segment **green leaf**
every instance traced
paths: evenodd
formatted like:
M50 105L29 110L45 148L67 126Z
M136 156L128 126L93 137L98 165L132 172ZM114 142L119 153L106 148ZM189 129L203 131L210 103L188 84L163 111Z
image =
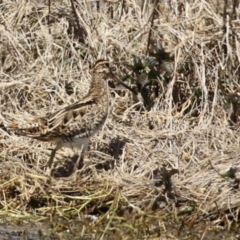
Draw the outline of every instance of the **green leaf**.
M148 75L146 72L142 72L138 77L137 79L137 83L141 85L141 87L143 87L147 84L149 80Z
M148 90L146 88L142 88L141 90L141 94L143 98L143 99L147 101L148 99Z
M133 71L137 73L139 73L140 70L144 69L144 67L143 63L139 57L138 56L134 56L133 63L134 61L133 67Z
M143 66L146 67L153 68L153 67L158 65L158 62L156 58L154 57L150 57L146 58L143 62Z
M172 62L167 61L169 62L165 61L163 61L161 65L160 64L161 69L167 73L168 74L173 74L174 70L174 62L170 61Z
M161 44L158 44L158 45L154 52L150 54L152 55L150 56L154 56L158 61L158 62L167 61L174 61L174 57L169 54L171 53L166 52L164 48L163 48Z
M226 178L230 178L233 179L237 177L235 175L238 169L236 168L232 168L232 167L224 174L221 175Z
M123 82L131 82L129 83L135 82L134 78L130 75L126 75L121 78Z
M154 81L155 80L156 80L160 79L160 75L159 72L153 69L151 70L150 70L148 74L148 78Z
M200 88L193 88L192 90L194 94L194 96L201 97L202 95L202 89Z
M182 210L177 213L178 216L181 216L188 213L192 213L195 209L196 208L196 204L194 203L192 203L188 206L187 206Z

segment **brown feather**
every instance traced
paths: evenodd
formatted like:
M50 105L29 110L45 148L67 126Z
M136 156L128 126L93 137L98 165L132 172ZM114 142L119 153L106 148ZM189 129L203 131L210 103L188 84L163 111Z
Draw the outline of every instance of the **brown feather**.
M9 124L8 129L15 131L19 135L24 136L43 141L52 141L57 144L56 148L52 153L48 164L51 166L56 150L63 146L71 146L71 142L80 144L79 148L84 147L86 150L88 143L88 139L96 133L102 126L107 119L108 111L108 99L107 84L106 80L109 78L114 78L107 61L102 60L96 62L94 69L93 67L92 79L88 93L84 98L77 102L53 113L49 114L45 117L37 118L22 125L15 123Z

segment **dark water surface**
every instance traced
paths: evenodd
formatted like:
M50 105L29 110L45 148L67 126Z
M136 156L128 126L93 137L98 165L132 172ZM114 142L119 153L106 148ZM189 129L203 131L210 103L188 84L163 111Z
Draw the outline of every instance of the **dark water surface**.
M240 231L239 227L233 230L229 231L225 229L217 228L207 228L206 225L200 224L192 228L186 228L179 231L178 225L170 224L167 226L165 230L159 228L157 235L155 229L151 235L151 230L148 235L140 237L135 234L138 230L136 228L132 236L127 233L124 236L124 228L113 231L102 225L93 227L94 223L92 219L84 222L79 220L71 220L71 221L59 218L58 220L41 222L28 221L14 224L9 222L5 223L0 223L0 240L29 240L66 239L76 240L85 239L130 239L136 239L143 240L141 239L157 240L155 239L163 240L180 239L193 240L197 239L208 240L218 240L222 239L231 240L240 240Z

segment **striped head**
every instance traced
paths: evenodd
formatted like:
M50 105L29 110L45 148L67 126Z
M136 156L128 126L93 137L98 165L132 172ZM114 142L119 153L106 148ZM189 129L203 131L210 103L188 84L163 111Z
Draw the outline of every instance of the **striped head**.
M112 77L113 75L113 74L110 68L109 63L107 60L97 60L93 68L93 74L99 75L103 75L108 77Z

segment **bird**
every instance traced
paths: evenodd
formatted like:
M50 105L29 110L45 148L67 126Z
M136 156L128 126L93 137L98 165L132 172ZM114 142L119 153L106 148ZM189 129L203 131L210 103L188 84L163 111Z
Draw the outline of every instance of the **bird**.
M79 149L83 152L87 151L90 139L94 135L102 128L108 116L109 105L108 88L107 80L117 81L122 84L125 85L122 81L115 77L109 65L109 61L101 59L102 60L97 60L92 70L92 77L88 93L80 100L53 113L48 114L43 117L36 118L23 124L12 123L6 128L14 132L18 135L23 136L42 141L55 143L55 147L52 151L49 159L46 165L47 169L51 173L52 164L56 153L62 147Z

